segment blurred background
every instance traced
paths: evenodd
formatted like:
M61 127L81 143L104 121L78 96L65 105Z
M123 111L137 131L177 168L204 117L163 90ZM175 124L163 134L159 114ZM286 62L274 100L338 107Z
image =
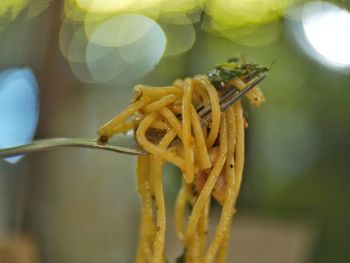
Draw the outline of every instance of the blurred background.
M268 77L261 85L267 100L260 108L245 107L249 126L246 139L247 149L244 181L238 205L238 214L233 223L229 262L345 263L350 261L350 206L350 159L350 17L348 1L256 0L20 0L0 0L0 149L29 142L34 139L54 137L94 137L99 126L111 118L129 103L133 86L138 83L160 86L169 84L176 78L207 72L214 65L234 56L243 56L247 62L255 62L268 66L275 60ZM113 153L69 148L0 160L0 263L58 263L133 262L137 239L139 200L136 192L135 157ZM174 167L167 165L164 178L170 230L167 237L169 258L174 258L182 252L172 229L172 208L180 183L180 175ZM212 210L218 212L219 208L214 206Z

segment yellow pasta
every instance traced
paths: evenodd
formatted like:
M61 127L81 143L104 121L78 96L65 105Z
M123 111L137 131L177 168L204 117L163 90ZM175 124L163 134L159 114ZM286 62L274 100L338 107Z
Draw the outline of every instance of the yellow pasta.
M187 79L186 78L184 88L184 94L182 104L182 135L183 133L182 143L183 147L185 164L184 169L184 175L186 183L191 183L194 178L194 159L193 152L194 140L191 134L191 105L192 94L193 90L191 80Z
M239 101L222 113L219 102L222 90L218 89L217 84L224 90L232 87L241 90L246 86L243 75L239 76L235 73L234 77L225 82L213 80L204 75L198 75L193 78L179 79L174 82L172 86L162 87L152 87L141 85L135 87L132 102L126 109L100 128L99 133L102 142L107 140L117 133L123 132L132 127L136 130L136 139L140 146L150 154L138 157L137 168L138 191L141 199L141 216L139 242L135 262L140 263L166 263L166 250L165 246L166 228L166 208L162 178L162 167L165 162L170 162L179 168L183 175L183 181L175 205L175 223L177 235L184 247L185 253L177 262L196 263L202 263L225 262L230 234L230 225L235 212L235 207L243 176L244 156L244 125L243 108ZM210 241L208 237L210 206L212 197L218 201L222 206L219 222ZM265 98L257 87L245 95L252 104L258 106ZM211 119L208 123L204 123L196 110L201 105L211 105ZM149 139L147 135L150 130L161 138L158 142ZM241 66L237 72L241 72L245 68Z

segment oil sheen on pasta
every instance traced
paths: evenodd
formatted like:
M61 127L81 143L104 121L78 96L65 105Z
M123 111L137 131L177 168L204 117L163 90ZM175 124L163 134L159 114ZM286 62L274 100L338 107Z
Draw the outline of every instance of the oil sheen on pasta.
M221 112L219 102L220 90L211 83L207 76L199 75L192 78L178 79L171 86L159 87L154 87L139 85L134 88L134 95L130 104L126 109L100 128L99 133L100 137L109 138L115 134L123 132L131 128L135 128L137 141L149 155L139 156L137 162L137 186L141 201L141 217L138 246L135 262L140 263L167 263L165 254L166 218L166 207L164 199L162 176L162 167L165 162L170 162L179 168L183 175L183 182L176 201L175 210L175 218L177 235L184 247L184 253L181 258L181 262L192 263L198 263L225 262L230 232L230 225L235 212L235 206L242 180L244 161L244 135L245 123L241 102L236 103L225 112ZM221 205L221 216L212 236L208 239L208 231L211 197L215 198ZM211 121L207 124L203 124L195 108L200 104L211 105L212 111ZM259 106L264 99L260 89L255 86L246 96L253 105ZM235 77L225 83L222 88L229 88L234 87L242 90L246 84L240 77ZM148 132L161 134L161 142L155 142L149 139Z

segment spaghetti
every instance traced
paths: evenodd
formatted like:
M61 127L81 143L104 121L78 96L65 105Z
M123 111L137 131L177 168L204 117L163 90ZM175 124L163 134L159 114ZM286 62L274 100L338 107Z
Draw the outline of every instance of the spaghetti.
M133 100L127 108L99 129L100 138L108 139L117 133L124 132L131 128L136 129L136 138L141 147L150 154L138 157L137 166L137 174L138 190L142 204L139 243L136 258L136 263L166 263L165 254L166 214L162 178L162 167L165 162L170 162L179 168L183 175L183 182L176 201L175 210L176 227L177 235L183 244L185 253L180 262L197 263L225 262L230 225L235 212L235 206L242 180L244 160L244 132L245 122L241 103L237 102L225 112L220 111L219 99L222 92L230 88L243 89L246 85L244 80L254 64L237 64L232 62L216 67L208 76L200 75L182 80L176 80L171 86L163 87L152 87L141 85L135 86ZM215 198L222 206L220 219L212 238L208 241L208 230L211 196ZM211 106L211 121L207 124L203 124L196 110L199 104ZM259 88L255 87L245 95L253 105L259 106L264 98ZM149 139L149 132L161 134L161 142L155 142ZM254 70L265 71L255 65Z

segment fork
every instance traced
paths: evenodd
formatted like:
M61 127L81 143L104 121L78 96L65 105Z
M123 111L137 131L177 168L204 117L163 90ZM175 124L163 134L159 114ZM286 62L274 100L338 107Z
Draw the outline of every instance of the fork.
M124 133L115 135L106 142L102 142L97 138L90 139L84 138L56 138L36 140L31 143L15 147L0 149L0 158L15 156L27 153L37 152L60 147L77 147L107 150L122 153L136 155L146 155L148 153L142 149L135 139L135 129L131 129ZM245 94L254 87L259 84L262 80L266 78L266 74L262 73L250 77L250 80L244 89L240 90L234 89L230 89L220 97L220 107L222 112L239 100ZM200 116L202 124L207 123L211 118L211 109L209 105L207 106L201 105L197 107L198 116Z

